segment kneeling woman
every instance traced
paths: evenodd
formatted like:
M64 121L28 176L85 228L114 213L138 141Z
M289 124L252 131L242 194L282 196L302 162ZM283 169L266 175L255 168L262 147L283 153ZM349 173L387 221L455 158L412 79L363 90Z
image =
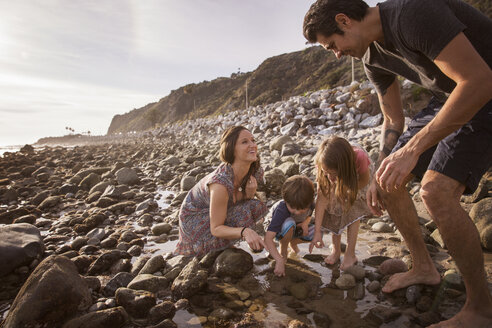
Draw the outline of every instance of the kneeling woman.
M267 212L266 205L257 199L253 199L255 195L258 181L263 181L263 171L260 166L256 143L252 133L242 126L236 126L227 129L222 135L220 142L220 158L222 162L217 169L199 181L188 193L182 204L179 215L179 240L176 250L177 254L202 256L210 251L227 248L240 239L245 240L253 250L261 250L264 246L262 238L253 230L257 220L261 219Z

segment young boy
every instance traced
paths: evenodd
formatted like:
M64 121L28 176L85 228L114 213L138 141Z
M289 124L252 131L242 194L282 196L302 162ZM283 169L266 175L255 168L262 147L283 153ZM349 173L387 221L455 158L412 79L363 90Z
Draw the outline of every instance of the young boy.
M282 190L282 200L278 202L273 206L267 221L268 227L264 239L267 250L276 261L274 272L276 276L285 276L285 263L287 259L288 245L289 243L296 254L299 252L298 243L307 242L312 241L314 234L314 225L309 223L314 209L314 186L311 180L305 176L295 175L287 179L283 185ZM280 255L273 240L274 238L280 242Z

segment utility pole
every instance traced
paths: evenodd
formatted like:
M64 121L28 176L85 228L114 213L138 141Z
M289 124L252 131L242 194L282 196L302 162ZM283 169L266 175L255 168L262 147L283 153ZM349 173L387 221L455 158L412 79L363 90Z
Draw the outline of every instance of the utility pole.
M354 76L355 76L354 71L354 59L352 56L351 58L352 74L352 83L353 83L355 79Z
M246 79L245 88L245 96L246 110L247 110L249 106L248 105L248 82Z

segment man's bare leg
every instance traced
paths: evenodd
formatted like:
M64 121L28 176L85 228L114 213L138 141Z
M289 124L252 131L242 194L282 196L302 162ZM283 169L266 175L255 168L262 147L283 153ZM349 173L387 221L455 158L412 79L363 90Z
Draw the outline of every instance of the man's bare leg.
M403 185L394 191L389 193L379 189L379 192L383 199L384 205L386 209L402 235L410 252L412 259L412 267L408 272L394 274L385 285L382 290L383 292L390 293L396 290L417 284L421 284L434 285L440 283L440 276L433 263L428 252L422 237L415 206L405 186L406 182L410 181L412 177L408 177Z
M341 250L341 234L339 235L332 233L332 250L331 254L327 256L324 260L326 264L332 265L338 262L340 258Z
M483 255L478 232L469 215L464 211L459 202L465 186L454 180L444 175L434 171L427 171L422 182L421 196L429 213L439 229L444 242L450 254L456 263L462 275L466 288L466 302L461 311L451 319L431 327L458 327L462 326L471 327L492 327L492 299L489 292L484 267Z
M360 224L360 220L356 220L358 221L354 222L347 227L347 247L344 256L343 260L340 267L341 270L345 270L357 263L358 260L355 254L355 248L357 241L358 232Z

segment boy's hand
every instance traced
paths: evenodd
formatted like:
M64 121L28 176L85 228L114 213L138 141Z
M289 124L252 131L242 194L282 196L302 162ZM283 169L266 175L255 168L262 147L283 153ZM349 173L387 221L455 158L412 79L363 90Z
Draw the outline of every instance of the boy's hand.
M324 244L322 239L322 235L321 231L315 231L313 239L310 243L309 248L309 253L311 253L314 246L318 247L316 248L320 248L324 247Z
M285 276L285 262L283 259L279 261L277 259L274 271L274 274L279 277L284 276Z

